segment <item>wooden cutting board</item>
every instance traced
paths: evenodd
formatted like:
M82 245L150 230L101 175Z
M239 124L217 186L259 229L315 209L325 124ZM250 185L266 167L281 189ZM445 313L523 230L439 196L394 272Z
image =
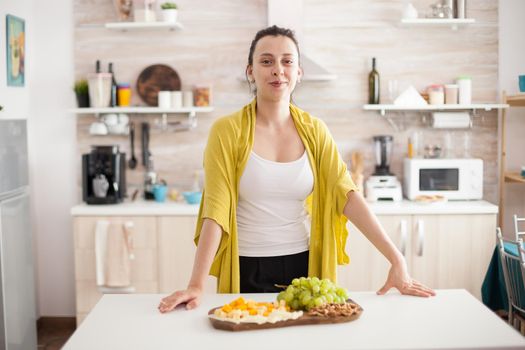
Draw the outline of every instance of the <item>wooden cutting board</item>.
M156 64L146 67L139 75L136 86L138 94L145 103L151 106L158 106L158 91L179 91L181 88L181 82L179 76L176 71L167 65Z
M237 324L232 322L219 320L209 317L209 319L213 327L217 329L231 331L239 331L254 330L276 328L304 325L327 324L350 322L359 318L363 311L362 307L353 301L348 300L358 306L357 312L349 316L337 316L333 317L321 316L312 316L305 313L297 319L293 320L287 320L274 323L265 323L261 324L253 323L241 323ZM212 315L216 309L221 307L212 308L208 313L208 315Z

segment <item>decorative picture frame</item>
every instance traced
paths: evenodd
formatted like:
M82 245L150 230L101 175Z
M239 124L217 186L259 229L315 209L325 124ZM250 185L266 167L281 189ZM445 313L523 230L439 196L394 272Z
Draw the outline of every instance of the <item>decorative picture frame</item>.
M25 84L25 20L21 18L11 15L6 15L6 68L7 86L23 87Z

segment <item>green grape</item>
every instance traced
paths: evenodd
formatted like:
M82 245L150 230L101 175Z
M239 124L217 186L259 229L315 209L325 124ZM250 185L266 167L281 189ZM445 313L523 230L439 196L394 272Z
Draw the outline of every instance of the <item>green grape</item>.
M332 294L327 294L326 297L328 303L332 303L334 302L334 298Z
M277 300L285 300L286 304L295 310L308 310L314 307L322 305L326 303L344 303L348 296L348 291L344 288L338 286L328 279L323 279L321 280L317 277L305 278L304 276L299 278L294 278L291 283L285 290L278 294Z
M311 296L308 292L308 294L304 295L302 299L301 300L301 301L304 306L307 306L309 303L311 299Z

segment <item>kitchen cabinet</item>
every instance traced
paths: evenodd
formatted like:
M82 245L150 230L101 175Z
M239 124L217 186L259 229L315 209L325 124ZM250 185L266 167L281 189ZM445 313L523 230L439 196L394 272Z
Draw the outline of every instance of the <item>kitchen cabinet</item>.
M134 292L141 293L158 293L157 235L156 222L155 217L113 217L74 217L74 249L75 271L76 299L77 323L79 325L87 314L101 298L102 294L96 284L95 243L95 229L98 220L107 220L114 224L133 223L133 235L135 259L131 261L131 282Z
M167 216L158 218L159 259L159 293L172 293L173 291L186 288L191 276L196 247L193 240L197 220L197 216ZM205 292L213 294L216 290L216 277L208 276L205 286Z
M197 217L193 215L181 216L75 216L74 221L74 243L76 298L77 324L81 323L85 317L102 297L102 293L96 284L95 241L95 229L98 220L107 220L114 224L133 223L134 249L135 258L131 263L131 289L123 289L127 293L171 293L176 290L186 288L191 275L196 248L193 242L194 233ZM214 293L216 289L216 278L208 275L205 286L205 292Z
M379 220L397 247L405 256L409 272L412 277L435 289L454 288L464 288L481 300L481 286L484 275L488 266L495 242L496 214L450 215L378 215ZM372 244L355 228L350 226L349 240L347 246L347 251L351 259L351 264L338 267L338 282L352 291L369 290L378 290L386 280L390 264Z

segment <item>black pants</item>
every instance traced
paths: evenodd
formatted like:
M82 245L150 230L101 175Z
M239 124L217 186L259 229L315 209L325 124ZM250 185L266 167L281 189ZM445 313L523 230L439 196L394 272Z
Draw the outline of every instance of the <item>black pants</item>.
M240 256L240 289L241 293L270 293L282 291L282 288L276 288L274 284L287 285L291 283L292 279L302 277L307 277L308 273L308 268L309 250L298 254L270 257L248 257Z

